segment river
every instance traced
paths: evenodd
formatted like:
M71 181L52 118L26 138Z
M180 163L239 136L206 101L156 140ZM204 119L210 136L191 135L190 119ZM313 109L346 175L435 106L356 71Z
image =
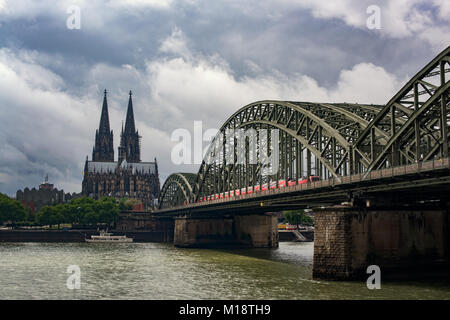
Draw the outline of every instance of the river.
M450 283L441 281L411 282L382 282L380 290L369 290L363 281L355 282L316 281L312 279L313 243L281 242L279 249L182 249L166 243L95 244L83 243L0 243L0 299L450 299ZM67 271L68 265L78 265L80 270L80 289L69 289L65 283L70 275Z

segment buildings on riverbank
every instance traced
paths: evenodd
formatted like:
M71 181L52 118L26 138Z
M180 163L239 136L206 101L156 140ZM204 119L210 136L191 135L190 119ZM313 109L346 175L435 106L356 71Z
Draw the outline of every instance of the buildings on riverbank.
M53 205L67 202L76 197L85 196L97 199L108 196L119 199L124 198L137 199L143 205L138 205L139 210L147 210L153 207L155 202L159 195L160 185L157 162L155 157L154 162L141 162L141 137L135 127L133 108L132 94L130 90L125 125L122 129L117 161L114 160L113 132L110 128L108 111L107 94L105 89L99 127L96 131L91 161L86 157L84 168L82 186L82 192L78 194L74 193L70 194L56 188L48 180L48 175L44 182L40 184L38 189L27 187L16 192L16 198L34 212L39 211L44 205Z
M17 190L16 195L16 199L29 208L30 208L33 213L37 212L44 206L49 205L53 205L67 202L73 199L81 196L81 194L73 193L65 193L64 190L59 190L55 188L53 184L49 183L48 179L48 175L46 175L45 180L39 185L39 189L34 188L30 189L27 187L23 190Z

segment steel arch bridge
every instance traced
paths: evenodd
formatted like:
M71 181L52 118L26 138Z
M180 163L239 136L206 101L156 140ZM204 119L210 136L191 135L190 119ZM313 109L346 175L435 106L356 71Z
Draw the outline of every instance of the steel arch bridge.
M159 208L165 208L172 207L174 203L180 205L185 203L194 198L193 187L197 179L197 175L193 173L175 173L171 174L165 182L161 190L160 195L161 193L160 199Z
M357 173L367 176L371 171L429 160L435 158L448 157L450 116L449 111L450 82L446 75L450 70L450 46L420 70L386 105L349 104L345 103L320 103L266 100L252 103L241 108L225 121L209 148L197 174L178 173L170 175L162 187L159 205L160 209L176 207L191 202L202 201L222 193L229 195L245 190L259 190L274 183L296 181L305 177L317 176L322 180L333 178L339 181L342 177ZM263 155L279 159L276 166L265 161ZM244 132L244 137L237 135L237 131Z

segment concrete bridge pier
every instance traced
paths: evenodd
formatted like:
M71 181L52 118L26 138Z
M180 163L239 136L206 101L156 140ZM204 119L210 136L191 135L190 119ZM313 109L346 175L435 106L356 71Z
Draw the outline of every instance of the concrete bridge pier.
M146 212L123 212L119 217L115 232L120 232L125 233L134 237L135 241L168 242L173 242L174 234L174 222L173 218L161 218L150 215Z
M381 278L410 279L417 278L450 276L450 217L449 210L436 208L413 209L409 208L393 209L360 208L345 206L334 206L315 210L315 235L313 269L313 278L340 280L366 279L371 275L366 273L368 265L376 265L380 267Z
M175 219L174 238L174 245L180 247L215 247L220 246L265 247L271 248L278 247L277 216L269 214L261 215L232 215L224 217L184 217Z

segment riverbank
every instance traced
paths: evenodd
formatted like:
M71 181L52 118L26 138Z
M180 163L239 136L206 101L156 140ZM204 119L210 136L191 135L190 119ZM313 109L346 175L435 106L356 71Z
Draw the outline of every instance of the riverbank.
M84 242L87 237L100 234L95 230L88 230L84 229L74 230L18 230L4 229L0 231L0 242L80 242ZM126 232L118 230L111 230L116 235L125 235L133 238L135 242L173 242L173 234L161 231L134 231ZM287 242L299 241L292 232L279 232L279 241ZM302 232L302 235L306 238L302 241L311 242L314 240L314 232Z
M0 242L84 242L86 238L92 235L98 235L99 233L95 230L65 230L67 231L59 230L0 230ZM169 242L173 241L173 236L165 232L159 231L141 231L127 232L111 230L116 235L125 235L134 239L135 242Z

